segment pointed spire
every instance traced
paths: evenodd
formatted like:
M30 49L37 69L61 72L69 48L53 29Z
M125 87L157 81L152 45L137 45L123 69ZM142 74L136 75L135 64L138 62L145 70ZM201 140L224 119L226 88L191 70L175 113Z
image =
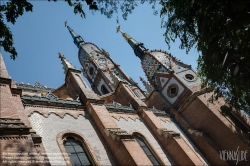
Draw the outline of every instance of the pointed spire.
M76 34L73 30L73 29L70 28L67 24L67 22L65 22L65 25L68 29L74 41L75 45L79 48L81 47L79 46L83 43L85 43L81 36Z
M9 77L8 72L5 65L1 52L0 54L0 77L5 78L10 78L10 75Z
M68 69L72 69L76 70L76 69L64 56L64 55L59 52L58 55L59 53L59 57L61 60L63 65L64 73L66 74L68 70Z
M140 78L140 79L142 82L144 86L148 93L149 94L155 89L150 85L141 77Z
M148 49L145 48L143 44L144 43L139 43L134 39L127 34L120 30L120 26L118 26L116 30L117 33L120 32L126 41L127 41L134 51L134 52L136 55L137 56L142 60L144 56L144 54Z

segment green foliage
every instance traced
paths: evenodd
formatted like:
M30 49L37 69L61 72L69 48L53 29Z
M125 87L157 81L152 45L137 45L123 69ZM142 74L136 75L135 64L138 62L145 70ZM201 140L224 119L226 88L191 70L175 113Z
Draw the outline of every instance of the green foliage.
M200 54L198 61L198 73L202 79L203 87L208 84L216 89L214 95L211 99L212 101L223 95L227 98L228 102L235 107L250 114L250 50L249 40L250 36L249 25L250 27L250 1L240 0L236 1L216 0L212 0L208 1L204 0L194 0L190 1L180 0L168 0L164 1L161 1L162 8L160 14L162 18L162 27L166 29L165 36L166 42L168 45L178 37L181 41L180 49L186 49L187 53L192 47L196 47ZM238 61L233 60L227 64L224 68L222 66L224 58L228 52L229 57L235 57ZM238 63L240 70L236 77L233 73L235 68Z
M0 46L3 46L4 50L7 52L11 53L11 59L15 59L17 55L16 49L13 46L14 42L13 40L13 36L10 30L6 25L4 22L4 17L7 21L8 22L12 22L10 23L15 24L16 20L18 17L23 15L24 11L29 12L27 11L32 11L32 7L33 7L30 3L25 0L11 0L13 1L6 2L6 4L1 5L0 8ZM4 16L5 14L5 18Z

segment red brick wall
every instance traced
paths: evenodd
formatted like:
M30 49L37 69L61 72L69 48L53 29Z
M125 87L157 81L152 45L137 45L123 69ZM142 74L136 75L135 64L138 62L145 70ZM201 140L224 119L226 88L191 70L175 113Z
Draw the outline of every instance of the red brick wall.
M218 109L220 105L218 104L210 104L210 110L207 106L203 100L203 102L198 98L197 98L193 100L191 104L189 104L187 108L180 113L181 115L190 125L192 129L195 129L206 133L208 136L215 144L219 149L217 150L227 150L236 151L239 146L239 151L243 151L248 150L249 152L249 149L246 144L243 143L243 142L236 134L237 131L233 129L234 125L232 124L228 126L229 122L224 116L220 115ZM230 163L235 165L235 162ZM244 164L244 160L243 162L240 164Z

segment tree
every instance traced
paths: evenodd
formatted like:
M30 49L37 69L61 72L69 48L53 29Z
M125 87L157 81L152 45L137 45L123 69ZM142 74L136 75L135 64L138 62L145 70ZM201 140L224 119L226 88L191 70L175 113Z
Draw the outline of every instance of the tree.
M202 85L205 86L208 84L216 89L212 100L216 99L223 95L228 101L230 105L238 109L243 110L250 115L250 42L249 40L250 36L250 1L240 0L236 1L230 0L212 0L208 1L204 0L195 0L191 1L181 0L167 0L165 1L161 1L162 8L160 14L162 18L162 27L166 28L165 36L166 42L168 44L178 38L181 40L180 48L184 49L188 52L193 47L197 48L200 55L198 61L198 73L203 80ZM227 59L224 58L227 54Z
M17 53L15 47L13 47L14 42L13 41L13 36L9 28L4 22L4 14L7 21L7 22L11 22L13 24L15 23L17 18L22 15L23 15L25 9L26 12L31 11L33 6L25 0L14 0L12 1L5 3L7 4L0 5L0 40L0 46L3 46L4 50L7 52L11 53L11 58L14 59L17 55Z
M27 2L27 0L12 0L5 3L1 1L0 2L4 4L2 4L0 6L0 46L2 46L7 53L8 51L11 55L11 59L15 60L18 54L14 46L13 35L9 27L4 23L4 18L8 22L15 24L16 20L19 16L21 16L26 12L32 12L33 6L31 3ZM70 0L66 0L66 2L70 5L68 6L74 7L74 13L76 14L80 14L82 18L83 16L85 19L85 14L82 8L82 3L78 2L74 2L74 3ZM93 2L93 0L86 0L87 5L89 5L90 9L97 10L96 6Z

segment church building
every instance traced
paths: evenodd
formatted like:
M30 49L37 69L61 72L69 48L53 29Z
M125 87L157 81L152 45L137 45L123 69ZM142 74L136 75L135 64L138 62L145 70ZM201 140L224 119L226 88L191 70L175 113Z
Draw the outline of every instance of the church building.
M235 110L226 115L222 113L223 108L227 108L227 104L223 98L211 103L207 102L213 91L209 87L201 88L201 81L196 72L191 66L178 60L170 53L163 50L148 50L143 43L138 42L117 27L117 32L123 36L129 47L133 49L135 55L142 61L137 67L141 66L148 80L141 79L145 87L145 91L112 60L112 56L105 50L90 42L86 41L68 26L67 27L75 45L79 48L78 55L82 70L75 68L62 53L57 54L65 72L65 81L56 89L49 88L37 83L33 85L14 82L8 74L2 55L0 53L0 166L18 166L27 165L50 166L119 165L137 165L141 166L158 165L249 165L249 148L250 118L243 113ZM83 76L87 79L91 87L84 81Z

